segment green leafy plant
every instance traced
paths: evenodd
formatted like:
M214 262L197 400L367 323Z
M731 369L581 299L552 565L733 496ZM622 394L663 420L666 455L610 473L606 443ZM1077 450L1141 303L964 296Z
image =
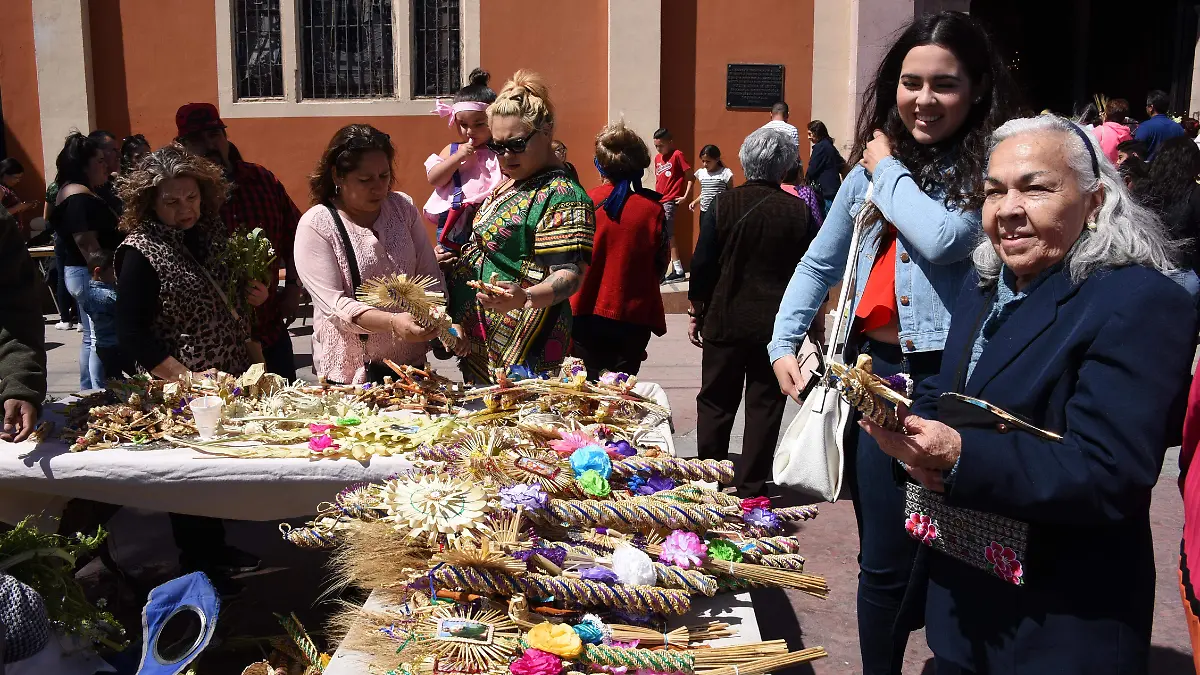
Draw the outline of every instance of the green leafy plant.
M41 532L32 522L32 518L26 518L12 529L0 535L0 571L8 574L31 587L42 596L51 625L60 633L77 636L92 643L100 644L119 651L127 645L124 629L110 612L88 601L74 574L76 562L80 557L91 553L100 547L108 534L100 527L95 534L90 536L79 533L69 536Z
M270 241L261 227L248 231L243 228L236 231L230 236L223 259L230 272L227 293L229 301L240 314L248 319L253 316L253 309L246 300L246 291L251 281L259 281L269 287L274 281L271 277L272 266L276 259L276 253Z

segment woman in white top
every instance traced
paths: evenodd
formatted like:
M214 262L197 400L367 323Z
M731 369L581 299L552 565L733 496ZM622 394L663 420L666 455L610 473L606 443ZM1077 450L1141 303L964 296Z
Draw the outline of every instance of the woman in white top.
M700 208L702 217L707 213L715 198L731 187L733 174L731 170L723 164L719 148L709 143L700 150L700 166L694 174L700 188L697 192L697 197L688 206L693 212L698 204Z

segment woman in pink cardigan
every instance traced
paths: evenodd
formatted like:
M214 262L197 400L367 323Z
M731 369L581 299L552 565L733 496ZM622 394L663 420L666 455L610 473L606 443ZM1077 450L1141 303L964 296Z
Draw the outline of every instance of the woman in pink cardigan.
M313 356L315 373L326 381L344 384L378 381L389 372L382 364L384 358L400 364L423 365L434 331L421 327L410 314L374 308L355 299L356 276L359 283L390 274L432 277L438 281L433 290L442 290L444 282L420 214L408 195L391 191L394 149L387 135L371 126L354 124L336 132L310 180L314 205L300 218L295 241L295 262L301 281L312 297L314 312ZM459 340L458 349L465 350L466 340Z

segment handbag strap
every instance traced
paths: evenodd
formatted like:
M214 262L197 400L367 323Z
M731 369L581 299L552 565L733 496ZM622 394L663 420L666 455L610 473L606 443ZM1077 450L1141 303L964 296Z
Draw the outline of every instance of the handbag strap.
M733 225L729 228L731 237L736 229L750 214L772 196L769 194L757 202L743 213ZM723 247L719 259L719 263L723 266L727 255L733 255L729 251L729 247ZM715 199L713 206L714 209L719 209L719 199ZM719 217L719 211L716 215Z
M324 204L331 215L338 230L345 252L352 284L352 295L358 290L362 282L356 256L347 230L336 208L330 203ZM359 335L362 342L367 342L368 335L360 333Z
M825 363L835 362L842 363L852 324L850 315L854 304L855 288L857 276L857 265L867 205L873 195L873 183L869 183L863 205L854 221L849 249L841 287L831 339L826 347Z

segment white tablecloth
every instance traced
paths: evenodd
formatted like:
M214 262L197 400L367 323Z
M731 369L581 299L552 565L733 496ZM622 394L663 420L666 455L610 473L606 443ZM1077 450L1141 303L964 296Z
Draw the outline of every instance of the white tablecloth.
M239 459L212 457L187 448L152 449L121 448L71 453L66 443L60 440L62 403L48 406L45 417L57 422L50 439L38 445L31 441L12 445L0 444L0 521L12 524L29 515L58 516L69 498L81 498L146 509L230 519L268 521L314 515L318 504L329 500L340 490L357 482L382 480L411 468L409 461L396 457L372 457L368 463L345 459ZM666 393L655 383L639 383L636 391L668 407ZM673 452L669 421L659 429L663 444Z

